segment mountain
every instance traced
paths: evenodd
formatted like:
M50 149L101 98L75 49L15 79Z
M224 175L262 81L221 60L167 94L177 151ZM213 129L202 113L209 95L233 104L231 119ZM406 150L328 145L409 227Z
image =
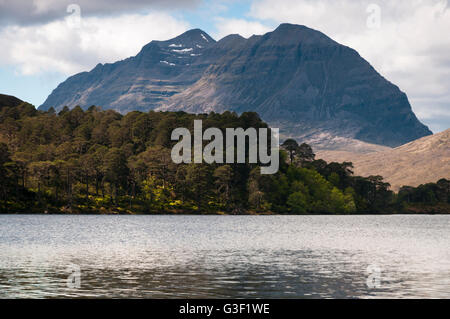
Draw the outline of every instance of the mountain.
M352 143L357 140L369 143L394 147L430 134L430 130L418 121L412 110L405 93L384 78L354 50L336 42L320 32L300 25L282 24L272 32L246 39L236 35L230 35L217 42L200 29L191 30L169 41L153 41L143 47L137 56L112 64L98 65L90 72L84 72L71 77L57 87L40 108L45 110L52 106L58 110L66 105L70 107L79 105L85 108L93 104L125 113L131 110L174 110L198 113L232 111L239 113L246 111L255 111L273 127L279 127L284 138L293 137L302 141L311 142L330 148L327 142L330 136L346 139Z
M143 47L136 56L111 64L99 64L89 72L83 72L70 77L56 88L39 109L46 110L51 107L60 110L66 105L72 107L79 105L85 108L95 104L106 109L112 109L124 113L135 110L140 110L144 111L157 108L171 96L181 92L196 82L208 66L214 62L213 54L203 56L205 51L217 42L208 35L199 29L188 31L173 39L166 41L153 41Z
M392 189L396 191L402 186L406 185L415 187L421 184L435 182L443 178L450 179L450 128L445 131L431 136L425 137L399 147L394 149L366 154L360 154L351 152L335 151L323 151L317 153L317 157L329 161L334 161L341 162L346 161L353 162L355 175L367 176L374 175L381 175L392 185Z
M2 108L4 106L10 107L14 107L19 105L23 103L23 101L13 96L8 95L0 94L0 108Z

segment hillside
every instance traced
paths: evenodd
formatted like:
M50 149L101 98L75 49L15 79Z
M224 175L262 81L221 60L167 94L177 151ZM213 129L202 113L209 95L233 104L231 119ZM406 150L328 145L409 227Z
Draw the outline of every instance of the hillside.
M38 111L34 109L5 107L0 114L0 213L124 213L135 214L150 213L154 214L173 213L213 214L218 213L240 214L247 213L354 213L358 209L376 211L385 207L386 201L392 194L384 189L379 189L379 201L373 202L363 186L378 183L370 180L355 180L356 191L351 191L347 188L353 177L345 176L339 185L334 185L313 168L290 167L282 162L277 173L270 175L261 175L258 165L249 163L229 164L183 163L176 165L171 158L171 149L176 142L171 140L171 132L178 127L190 127L192 132L194 120L203 120L203 128L252 127L263 128L267 126L256 113L244 113L239 116L230 112L221 114L199 115L177 112L131 112L124 116L111 110L102 111L94 106L85 112L79 107L57 113ZM326 174L337 171L346 173L343 168L333 165Z
M0 110L0 207L0 213L81 213L162 214L167 213L202 214L311 214L390 213L403 212L432 213L449 212L450 180L444 180L394 195L382 178L353 176L347 163L328 163L315 159L309 152L279 153L279 171L272 175L261 175L259 164L188 163L174 164L171 158L172 148L176 142L171 140L171 132L177 127L188 127L192 133L194 120L202 120L204 129L217 127L223 130L230 127L263 128L267 126L256 113L191 114L182 112L133 112L123 115L111 110L104 111L92 106L85 112L79 107L55 113L39 111L26 102L18 106L4 107Z
M355 174L363 176L376 175L380 175L384 177L387 182L391 183L392 189L396 191L403 185L415 186L431 182L435 182L440 179L450 177L450 128L445 131L431 136L425 137L394 149L366 154L359 154L354 152L336 151L318 151L316 156L327 161L335 161L340 162L347 161L354 162Z
M5 106L10 107L12 107L20 105L23 101L13 96L8 95L0 94L0 108Z
M282 135L332 149L334 145L328 145L328 140L335 137L394 147L431 134L428 128L420 123L412 111L406 94L382 76L354 50L336 42L320 32L300 25L282 24L277 29L262 36L253 36L247 39L232 34L217 42L200 29L191 30L171 40L149 42L136 56L111 64L98 64L92 71L80 73L69 78L55 89L39 109L46 110L51 107L60 110L66 105L72 107L79 105L85 109L92 105L99 105L106 109L113 109L123 114L133 110L147 111L155 109L196 113L222 112L229 110L240 114L246 111L254 111L261 115L262 119L273 127L280 127Z

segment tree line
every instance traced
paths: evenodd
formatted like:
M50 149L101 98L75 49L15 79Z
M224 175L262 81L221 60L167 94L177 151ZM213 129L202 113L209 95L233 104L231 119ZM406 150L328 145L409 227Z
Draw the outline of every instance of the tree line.
M236 214L253 213L301 214L316 213L339 214L364 213L388 213L412 211L448 212L450 182L444 179L434 184L402 188L398 194L391 191L381 176L364 177L354 176L351 163L329 163L316 158L310 146L291 140L284 141L280 151L280 171L273 175L261 175L258 164L173 164L170 153L175 141L171 141L171 131L179 126L193 130L194 120L202 119L204 128L217 127L224 131L228 128L262 128L267 126L256 113L248 112L238 115L232 112L203 114L190 114L183 112L131 112L125 115L93 106L86 110L76 107L70 110L66 107L57 114L53 108L46 112L37 110L27 102L16 106L0 106L0 213L194 213L198 214L219 213Z

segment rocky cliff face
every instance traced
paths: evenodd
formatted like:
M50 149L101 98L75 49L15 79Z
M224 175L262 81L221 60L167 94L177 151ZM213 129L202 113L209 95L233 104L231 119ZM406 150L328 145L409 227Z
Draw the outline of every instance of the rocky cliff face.
M194 113L233 111L240 112L255 111L272 126L280 128L283 136L294 137L303 141L315 141L335 136L388 146L397 146L432 133L415 116L405 94L375 71L355 50L339 44L320 32L298 25L282 24L277 29L262 36L255 36L245 39L237 35L230 35L217 42L200 30L191 30L178 37L168 41L153 41L144 47L137 56L113 64L99 65L90 72L81 73L70 78L55 89L40 109L46 109L53 105L58 109L66 105L87 107L94 104L124 112L132 110L181 110Z

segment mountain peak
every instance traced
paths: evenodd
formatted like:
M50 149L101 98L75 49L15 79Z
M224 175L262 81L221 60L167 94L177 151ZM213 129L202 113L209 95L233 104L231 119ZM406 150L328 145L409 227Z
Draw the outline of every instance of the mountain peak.
M191 29L172 39L163 42L171 43L180 42L181 44L188 45L198 45L196 44L207 46L214 44L216 41L210 36L205 32L203 30L196 28L198 29Z
M245 38L238 34L230 34L226 36L221 39L220 41L228 41L233 40L231 41L238 40L245 40Z
M239 46L241 44L245 44L245 43L247 40L245 38L238 34L231 34L224 37L218 41L216 46L222 48L235 48Z
M287 30L300 29L304 29L313 30L303 25L288 23L282 23L273 31L282 30Z
M195 29L189 30L174 38L163 41L155 40L145 45L137 56L142 57L142 56L151 57L155 56L156 52L160 52L161 49L166 52L179 53L186 57L187 56L198 56L200 51L215 44L215 40L202 30L197 28ZM168 65L174 64L174 62L169 62L164 55L156 58L156 62L162 61ZM163 60L158 60L160 58Z
M325 43L330 44L337 45L337 43L327 36L321 32L307 27L303 25L292 24L288 23L282 23L272 32L270 33L272 37L275 37L284 42L288 41L291 42L300 42L304 43L325 44Z

